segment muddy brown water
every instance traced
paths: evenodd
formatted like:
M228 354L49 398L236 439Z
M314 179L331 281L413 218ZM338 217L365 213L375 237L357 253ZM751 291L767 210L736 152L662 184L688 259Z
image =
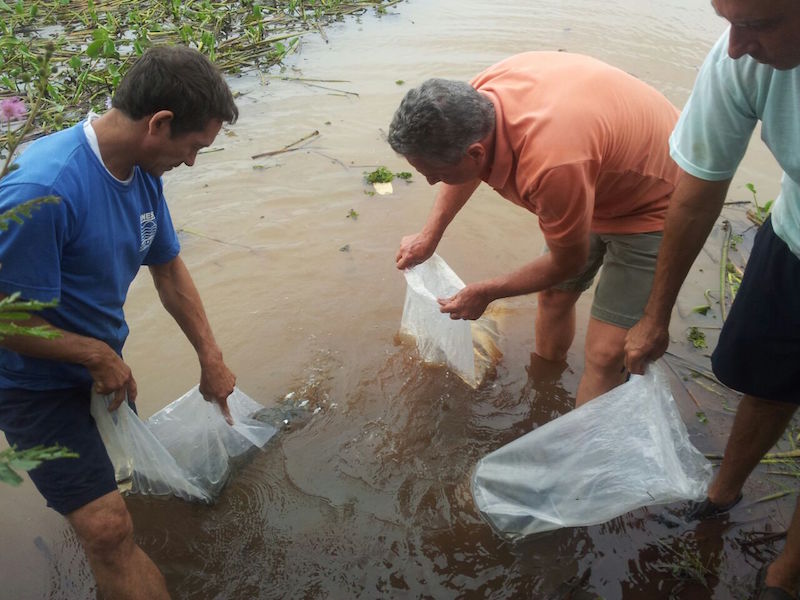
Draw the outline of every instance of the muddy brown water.
M761 534L785 529L794 499L753 503L787 484L760 471L746 484L746 500L728 519L700 526L683 523L677 506L642 508L602 525L561 530L512 545L497 538L477 514L469 490L469 473L479 457L571 409L583 361L581 348L591 296L580 300L577 336L565 368L541 375L531 363L535 296L499 302L502 358L492 379L474 391L444 369L421 365L412 347L397 338L405 285L392 260L401 236L420 229L435 193L420 176L395 184L392 196L368 195L362 174L384 164L394 171L409 170L382 139L393 112L407 88L433 76L466 79L499 59L522 50L561 49L597 56L649 82L682 107L702 59L725 25L708 4L690 0L528 1L414 0L397 5L379 19L371 12L306 37L282 70L233 79L242 115L190 169L184 167L166 175L166 192L176 226L182 229L182 255L194 275L220 343L243 391L268 407L306 400L311 416L299 419L239 472L213 507L173 500L128 498L139 542L162 569L175 599L317 598L745 598L752 588L755 572L781 545L759 542ZM27 481L19 488L3 487L0 497L0 598L92 599L94 582L73 536ZM717 283L720 232L716 230L683 289L673 321L673 390L696 447L705 452L721 452L737 400L736 394L710 391L708 382L687 377L686 362L707 369L707 351L692 349L685 338L689 325L703 326L712 345L719 319L690 312ZM516 267L539 253L542 242L534 217L482 187L450 227L438 251L467 283ZM139 383L139 413L147 417L197 383L198 369L193 351L161 307L145 271L132 285L126 311L132 332L124 353ZM743 184L753 182L764 200L778 192L779 170L759 141L755 139L730 190L731 201L750 200ZM673 567L682 555L697 557L708 570L705 586ZM298 150L255 160L250 156L286 146L316 130L320 133ZM737 231L744 232L743 257L750 238L742 207L734 204L728 211Z

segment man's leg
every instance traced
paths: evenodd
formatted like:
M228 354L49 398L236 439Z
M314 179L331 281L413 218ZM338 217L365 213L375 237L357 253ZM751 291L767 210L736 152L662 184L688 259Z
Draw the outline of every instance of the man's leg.
M535 323L535 353L548 361L559 362L565 360L575 334L575 326L576 316L575 305L582 292L578 291L564 291L552 288L538 292L537 311Z
M576 407L577 407L623 383L627 375L624 370L624 343L627 329L591 318L588 326L585 344L585 366L576 397Z
M164 579L157 567L133 540L133 527L130 515L119 492L114 491L105 495L66 515L83 546L102 596L109 600L160 600L169 598Z
M576 398L576 407L622 384L627 376L624 370L624 342L627 332L641 317L651 289L658 251L662 236L660 232L636 234L612 234L599 236L606 249L599 280L596 286L585 343L585 367Z
M722 506L733 502L741 491L745 481L761 459L780 438L797 408L796 404L772 401L745 395L740 402L727 443L722 463L718 472L709 487L708 498L713 504Z
M715 505L724 506L734 501L738 496L746 480L764 455L774 446L786 429L797 408L796 404L773 401L745 395L740 402L728 440L720 469L709 487L708 498ZM800 582L800 504L798 504L789 527L784 549L775 561L768 567L765 585L769 587L781 587L791 594L795 593Z

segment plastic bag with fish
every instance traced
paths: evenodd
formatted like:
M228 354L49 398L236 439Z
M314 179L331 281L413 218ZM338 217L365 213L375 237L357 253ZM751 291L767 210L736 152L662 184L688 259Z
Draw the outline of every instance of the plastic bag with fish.
M466 286L441 257L435 254L425 262L404 270L407 286L400 332L414 337L420 356L425 363L445 364L471 387L478 387L491 367L495 365L501 356L497 343L498 337L497 325L489 310L476 321L454 320L441 311L437 299L450 297Z
M141 420L126 402L113 412L106 410L114 395L92 394L91 412L115 469L116 480L124 491L149 495L174 495L186 500L212 502L220 493L230 474L232 460L244 454L250 449L263 447L278 430L271 425L256 419L263 407L236 388L228 399L228 406L234 421L232 426L226 422L217 403L205 402L197 386L150 417L146 422Z
M667 376L658 365L650 365L644 376L632 376L628 382L494 451L479 461L472 477L472 493L478 509L491 526L502 536L511 539L564 527L600 524L639 507L683 500L704 499L713 470L709 462L692 444L671 393Z

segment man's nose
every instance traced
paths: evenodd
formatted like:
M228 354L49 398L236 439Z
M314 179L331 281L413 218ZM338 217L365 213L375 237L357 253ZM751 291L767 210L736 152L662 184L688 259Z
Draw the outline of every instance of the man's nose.
M729 44L728 53L731 58L736 59L748 54L751 54L758 49L759 45L758 41L754 33L745 28L732 25L730 30L729 39Z
M198 152L194 151L189 154L188 158L184 160L184 164L185 164L190 167L194 164L196 159L197 153Z

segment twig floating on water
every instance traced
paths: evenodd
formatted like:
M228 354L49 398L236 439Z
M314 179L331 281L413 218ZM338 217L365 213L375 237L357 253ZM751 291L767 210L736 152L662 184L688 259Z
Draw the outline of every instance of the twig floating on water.
M251 156L252 159L256 159L262 157L271 156L285 152L295 149L297 149L293 147L314 137L320 134L318 130L314 130L313 132L294 142L289 144L278 150L261 153Z
M351 95L359 97L359 94L355 92L350 92L350 91L333 88L316 84L305 82L305 85L322 89L346 95Z
M252 251L254 249L249 246L232 242L228 242L208 235L188 228L179 228L176 233L185 233L205 238L218 243L226 245L233 246L245 249Z
M345 170L349 170L348 166L340 160L334 157L328 155L318 150L312 150L310 151L321 156L329 160L342 166Z

